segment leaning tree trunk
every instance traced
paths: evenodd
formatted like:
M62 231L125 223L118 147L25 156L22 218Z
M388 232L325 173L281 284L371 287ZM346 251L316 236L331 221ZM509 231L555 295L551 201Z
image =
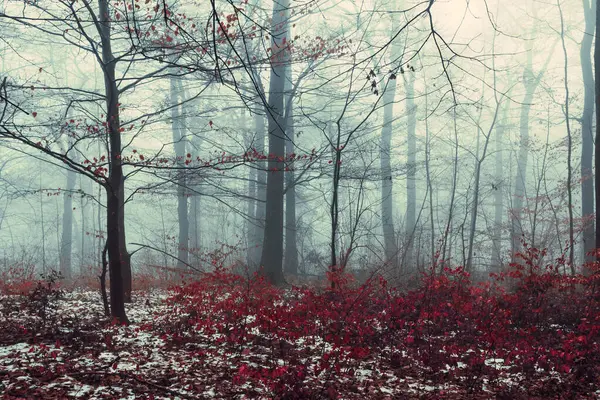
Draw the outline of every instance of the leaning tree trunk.
M584 0L585 31L583 37L580 50L580 56L584 88L584 98L583 113L581 121L582 133L581 168L581 189L582 220L584 221L583 236L583 244L584 258L586 262L591 262L595 259L593 252L595 247L594 228L594 186L592 166L593 162L593 144L594 136L592 131L594 107L594 75L591 58L594 28L596 23L593 12L596 5L596 0L590 0L589 5L587 0ZM590 272L586 267L585 272Z
M111 316L122 323L128 323L124 305L125 301L122 271L122 263L129 260L122 258L120 239L125 237L124 232L124 226L121 222L123 212L124 184L121 154L121 145L118 89L116 84L115 61L111 47L111 27L107 0L99 0L99 24L98 29L101 37L102 49L102 59L105 87L106 109L106 118L110 156L110 165L108 181L106 185L107 199L107 249L109 260L110 296Z
M289 0L273 3L271 47L272 51L269 95L268 104L269 150L266 207L265 232L261 257L261 265L268 280L273 284L279 285L284 283L282 267L283 255L283 217L285 138L285 133L283 129L284 91L285 71L289 53L288 47L290 42L288 27Z

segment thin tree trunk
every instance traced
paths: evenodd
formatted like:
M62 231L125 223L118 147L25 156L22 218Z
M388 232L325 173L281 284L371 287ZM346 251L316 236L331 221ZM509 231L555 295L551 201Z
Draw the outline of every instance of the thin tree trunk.
M40 176L39 180L40 202L40 210L42 241L42 274L45 275L47 274L46 259L46 245L45 226L44 215L43 198L44 200L43 194L42 187L43 189L42 182L42 170L40 162L39 176Z
M405 228L406 242L406 249L405 264L411 270L415 270L414 265L415 260L413 258L414 236L416 228L416 170L417 166L416 161L416 106L414 100L414 76L410 71L407 72L408 78L405 78L406 98L407 128L407 181L406 179L407 195L406 224Z
M60 258L60 272L63 279L70 280L72 279L72 254L73 232L73 200L72 195L75 187L76 179L76 173L68 168L67 173L67 181L66 190L64 191L63 204L62 226L62 230Z
M496 98L496 106L493 118L487 134L484 134L485 139L481 156L477 153L478 160L477 158L476 164L473 201L471 211L471 217L469 233L468 252L466 266L466 270L472 274L473 270L474 242L477 223L478 213L480 185L482 166L486 158L489 143L497 118L500 107L500 103L497 98L497 94L495 94ZM477 140L479 148L479 136L480 132L478 132L478 138ZM481 129L478 123L478 130L481 131Z
M458 165L459 143L458 134L458 129L456 119L456 104L453 109L453 121L454 143L453 166L453 173L451 194L448 217L442 240L442 244L441 259L444 264L446 261L446 252L448 249L448 260L451 259L452 249L452 243L451 239L448 247L448 237L452 231L457 184L458 174L459 170Z
M511 218L511 242L512 260L515 261L515 255L521 251L521 242L523 234L522 220L522 211L526 193L527 170L529 146L529 114L531 107L531 103L537 86L536 77L532 70L532 49L529 48L527 58L527 64L523 74L524 84L526 92L522 101L519 126L520 140L517 163L517 171L515 183L513 202L513 208Z
M396 86L396 78L390 78L383 94L384 109L383 122L381 133L380 158L382 183L381 200L381 212L384 243L384 247L385 261L390 264L393 270L398 269L398 251L396 243L394 224L393 197L393 178L391 170L391 142L392 132L393 110Z
M430 169L431 149L429 123L428 118L425 118L425 136L426 134L425 143L425 163L427 187L429 198L429 202L430 236L430 260L432 267L436 261L435 242L435 224L434 215L433 192L433 188ZM425 95L425 112L428 113L428 92ZM427 78L425 75L424 77L425 81Z
M565 42L564 23L563 15L560 0L557 0L557 5L559 10L561 23L561 40L563 49L564 61L564 79L565 97L564 112L566 120L567 138L567 189L569 225L569 264L572 274L575 275L574 254L575 249L574 236L573 201L572 188L572 137L570 121L568 74L568 56Z
M499 272L502 268L502 224L504 212L503 198L504 190L503 145L503 139L509 107L508 100L503 107L500 120L495 129L495 168L494 177L495 183L492 188L494 191L494 223L492 239L492 252L490 272Z
M595 90L596 122L596 133L594 149L595 151L594 157L595 169L595 174L594 178L595 182L595 197L596 215L595 220L596 240L596 260L600 261L600 238L600 40L596 40L595 43L594 55L595 77ZM600 38L600 7L598 1L596 4L596 38Z
M170 91L172 134L175 152L177 169L176 173L178 176L175 180L176 185L179 233L178 242L178 254L177 269L183 269L188 264L189 244L188 200L186 194L186 184L185 163L187 158L185 137L182 125L184 125L181 107L177 105L179 96L183 96L178 84L176 77L170 77Z
M596 22L593 12L596 7L596 0L583 0L585 23L585 30L582 41L580 51L580 56L584 88L584 98L583 113L581 122L582 132L581 165L581 181L582 189L581 193L582 215L582 220L584 221L583 236L583 244L584 258L586 262L591 262L595 259L593 252L595 247L594 208L594 184L592 168L594 147L593 143L594 137L592 130L593 123L594 103L594 75L591 57L594 29ZM583 272L590 273L587 267Z
M257 159L253 174L255 179L251 180L255 182L253 199L255 199L252 227L249 237L249 265L252 270L259 270L263 245L262 241L265 234L266 202L267 194L267 180L266 161ZM255 148L259 157L264 156L265 146L265 125L264 116L260 114L254 114L254 122L256 134L256 143Z
M247 235L247 250L246 261L247 265L250 270L255 270L257 261L256 259L257 233L256 235L257 227L256 228L257 220L256 216L257 206L257 202L256 198L257 194L257 170L254 166L250 165L248 171L248 186L247 213L246 229ZM248 152L252 145L252 138L249 136L246 146Z
M522 102L519 124L520 140L517 163L517 171L515 181L514 195L511 219L511 260L514 261L517 253L521 251L521 241L524 233L522 223L522 210L526 195L527 171L529 147L529 114L531 109L531 105L535 92L550 61L554 50L554 46L549 52L545 62L542 68L538 74L533 73L533 46L531 43L527 50L527 64L523 73L523 82L525 89L525 94ZM534 34L528 39L532 42Z

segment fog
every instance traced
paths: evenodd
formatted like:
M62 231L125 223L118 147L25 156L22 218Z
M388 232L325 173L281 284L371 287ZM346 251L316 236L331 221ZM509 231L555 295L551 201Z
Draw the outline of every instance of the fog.
M523 1L281 1L246 0L241 2L163 1L4 1L0 10L0 244L0 268L26 264L41 273L56 269L68 278L98 274L106 240L111 275L122 269L118 258L130 253L133 275L171 269L210 271L211 252L226 252L225 262L240 270L261 271L276 285L294 275L321 276L339 267L357 274L378 271L402 285L432 267L463 266L478 277L503 270L525 246L547 250L545 262L564 257L564 273L580 272L594 241L592 41L594 24L590 1L559 0L555 2Z

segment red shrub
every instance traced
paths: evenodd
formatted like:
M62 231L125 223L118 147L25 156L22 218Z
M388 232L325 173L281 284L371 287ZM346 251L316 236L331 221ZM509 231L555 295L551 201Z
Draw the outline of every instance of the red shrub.
M398 379L410 380L419 377L433 385L432 398L472 393L486 393L513 398L561 398L564 392L576 397L591 395L600 378L600 354L598 346L600 327L599 305L594 294L595 278L563 276L554 266L538 266L539 252L529 248L519 263L512 264L509 270L489 282L474 285L465 269L444 269L441 274L424 275L421 288L404 293L388 288L383 278L372 279L358 287L345 275L331 274L327 277L333 284L324 289L306 288L278 289L268 285L259 275L246 279L220 267L199 281L177 287L168 302L172 310L168 315L157 316L153 325L145 328L158 330L173 344L209 342L218 346L218 354L235 363L236 375L232 384L239 387L249 382L268 391L273 397L286 398L348 397L357 388L347 383L357 381L357 370L369 368L375 374L391 373Z

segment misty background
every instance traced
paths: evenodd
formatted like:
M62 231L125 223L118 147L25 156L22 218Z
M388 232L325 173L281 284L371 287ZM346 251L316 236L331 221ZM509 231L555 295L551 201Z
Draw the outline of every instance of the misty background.
M564 272L577 272L594 246L592 166L593 81L591 55L594 26L591 0L526 1L294 1L274 4L269 0L221 1L172 1L111 2L109 7L119 96L125 195L124 222L133 273L152 273L165 266L211 269L209 253L226 252L228 263L259 268L264 237L268 174L285 176L282 268L289 274L323 275L335 260L351 271L381 270L402 280L434 265L464 265L472 273L498 272L524 245L547 250L547 261L564 256ZM0 12L0 81L6 78L0 152L0 268L30 264L40 273L54 268L69 276L97 273L106 237L106 192L98 183L60 161L62 156L82 165L100 180L108 175L105 92L97 33L88 5L96 9L95 1L2 1ZM269 141L274 139L272 112L284 123L285 163L275 172L269 169ZM273 107L274 92L283 97L284 110ZM281 8L279 25L273 23L274 7Z

